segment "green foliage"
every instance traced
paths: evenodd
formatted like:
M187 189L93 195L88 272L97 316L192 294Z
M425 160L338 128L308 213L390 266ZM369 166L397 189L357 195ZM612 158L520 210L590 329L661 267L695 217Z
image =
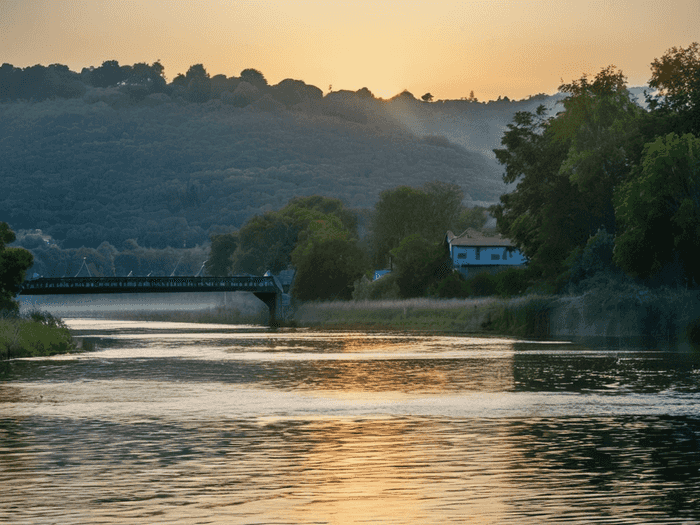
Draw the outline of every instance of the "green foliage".
M487 272L482 272L468 279L467 283L469 287L469 295L478 297L489 296L495 296L498 292L498 282L496 276L493 275Z
M261 275L269 270L276 273L287 268L291 261L291 254L296 244L299 230L291 217L273 212L269 212L263 215L251 218L238 232L239 243L232 257L232 267L234 273L246 273Z
M231 259L238 245L238 232L232 232L234 233L216 234L211 235L211 247L209 256L205 264L207 274L213 276L225 276L230 275L232 260Z
M0 221L0 310L18 311L19 305L14 299L20 289L21 284L24 280L26 276L26 271L33 265L33 255L28 251L22 248L7 248L6 244L13 242L16 236L7 223Z
M494 150L498 161L505 166L504 182L510 184L517 181L517 187L513 192L502 195L499 204L490 208L490 212L497 220L498 231L514 242L541 275L548 278L558 274L563 261L574 246L588 235L586 211L580 192L568 179L559 173L559 168L567 155L569 144L567 140L557 140L546 119L544 106L540 106L536 113L522 112L517 114L502 138L503 149Z
M390 252L399 246L403 239L411 235L416 234L425 239L431 239L431 242L439 242L463 210L461 204L463 193L457 185L440 182L432 182L424 185L423 190L405 186L382 192L376 205L373 226L373 239L375 264L383 266Z
M535 114L518 114L503 138L504 149L494 150L499 161L506 166L505 183L519 182L516 190L501 197L501 203L491 209L497 219L499 231L514 242L531 261L531 267L543 277L552 280L562 273L567 257L601 227L614 233L616 224L612 196L615 188L629 177L629 170L639 152L639 127L643 112L632 100L625 86L625 77L612 66L602 70L591 83L586 76L569 84L562 85L560 89L571 94L563 101L565 110L552 119L545 119L543 107Z
M465 208L460 212L459 216L454 224L451 228L454 233L458 235L468 229L473 229L478 231L482 230L487 221L487 212L486 208L478 206L471 208Z
M679 136L673 133L657 139L645 147L642 163L635 172L634 178L620 188L615 197L615 208L621 232L617 236L614 259L619 266L632 275L648 278L659 274L662 270L677 267L675 278L683 282L700 283L700 268L696 263L697 247L700 243L700 139L690 134Z
M457 298L464 298L470 296L470 288L467 282L458 271L452 271L444 278L437 283L431 290L433 296L446 299Z
M547 337L549 333L550 319L553 299L547 296L532 295L512 300L499 304L488 316L482 327L491 332L502 334L510 334L522 337Z
M346 239L357 238L357 218L353 213L347 210L339 199L329 198L315 195L307 197L298 197L291 199L285 207L278 211L251 218L238 232L238 244L233 254L231 267L235 273L261 274L269 270L276 273L287 268L292 261L292 252L311 238L316 241L340 238Z
M400 242L399 246L391 251L396 270L396 281L401 297L407 298L424 296L429 288L445 277L451 270L451 263L442 244L426 241L420 234L415 233L406 237Z
M681 134L689 132L700 136L700 44L694 42L686 48L680 47L672 47L660 58L655 59L651 65L652 75L649 85L658 91L657 96L648 98L651 107L671 116L674 121L675 130Z
M74 351L76 347L68 329L62 321L48 313L36 311L30 313L25 317L0 317L0 356L8 358L42 356L58 354Z
M336 216L330 215L324 219L311 222L292 254L292 261L297 271L294 282L292 292L296 299L306 300L351 299L354 281L362 275L366 266L365 255L358 247L356 239L351 237L349 232L342 228L340 220Z
M568 269L563 277L570 284L575 286L585 280L589 279L602 272L614 272L619 271L613 260L613 254L615 246L615 237L607 232L603 227L593 236L591 236L584 247L577 247L570 255L565 264Z
M509 297L521 295L525 293L530 283L530 270L527 268L509 268L499 272L493 276L496 283L496 288L498 295L505 297Z
M381 300L390 300L399 298L399 289L396 283L396 274L390 273L374 281L372 281L364 275L359 279L355 281L352 294L352 299L356 301Z

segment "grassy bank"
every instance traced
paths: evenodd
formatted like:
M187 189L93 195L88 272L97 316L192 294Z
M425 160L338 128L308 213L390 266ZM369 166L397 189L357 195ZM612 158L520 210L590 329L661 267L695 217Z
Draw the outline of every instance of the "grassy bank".
M456 299L419 299L306 303L297 308L294 319L298 326L334 328L383 329L459 332L521 336L546 336L548 306L553 298L534 295L510 299L488 298Z
M73 339L68 329L62 321L48 313L32 312L20 317L0 317L0 358L7 359L21 357L47 356L72 352L78 350L78 345Z
M697 292L680 289L661 288L652 290L627 283L608 283L581 294L566 296L530 295L505 299L493 297L468 299L417 299L306 303L297 308L294 319L297 326L360 329L389 329L472 333L534 338L588 338L592 337L623 338L641 337L667 344L688 343L693 346L700 346L700 296Z

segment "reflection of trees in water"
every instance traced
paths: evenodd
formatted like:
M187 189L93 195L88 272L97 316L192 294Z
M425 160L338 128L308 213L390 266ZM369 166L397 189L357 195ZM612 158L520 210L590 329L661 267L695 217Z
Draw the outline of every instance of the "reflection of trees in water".
M526 350L542 350L542 345L531 345L524 343L516 343L513 364L514 387L518 391L547 392L600 392L613 394L618 393L654 393L670 389L680 392L695 392L697 388L696 370L700 367L700 358L697 354L677 351L659 352L609 351L607 347L599 350L599 354L591 356L592 349L573 345L562 347L548 346L546 351L531 353Z
M594 508L601 512L601 498L612 497L614 501L604 504L606 516L624 518L647 516L652 524L667 517L686 518L697 516L700 481L700 422L696 418L661 416L630 416L626 417L566 418L549 418L510 422L508 431L515 454L521 450L527 459L522 468L512 472L515 484L526 478L529 485L526 502L528 508L539 508L545 515L559 507L560 517ZM513 496L513 504L524 505L522 495Z

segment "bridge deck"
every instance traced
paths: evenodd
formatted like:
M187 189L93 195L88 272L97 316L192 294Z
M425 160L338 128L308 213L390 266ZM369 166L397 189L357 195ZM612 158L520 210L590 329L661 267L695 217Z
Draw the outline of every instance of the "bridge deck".
M275 294L282 293L282 288L278 280L272 276L197 277L93 277L41 278L25 281L19 293L21 295L80 294L129 293L165 293L188 292L241 291L246 291L263 294Z

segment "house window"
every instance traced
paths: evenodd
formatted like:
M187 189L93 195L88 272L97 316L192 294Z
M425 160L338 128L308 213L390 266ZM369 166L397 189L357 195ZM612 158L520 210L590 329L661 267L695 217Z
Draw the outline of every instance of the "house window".
M465 259L466 257L466 253L462 252L461 253L457 253L459 254L457 255L459 259Z
M500 255L498 254L491 254L491 260L500 260Z
M477 247L476 250L476 254L475 258L476 260L480 260L480 248Z

